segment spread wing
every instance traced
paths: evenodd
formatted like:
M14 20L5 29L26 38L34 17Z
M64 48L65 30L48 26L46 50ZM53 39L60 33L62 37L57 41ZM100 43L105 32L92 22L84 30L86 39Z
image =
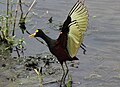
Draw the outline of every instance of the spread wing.
M62 45L65 49L66 46L68 48L66 48L71 57L77 56L76 55L80 46L83 41L84 32L85 32L87 27L88 21L88 12L86 6L84 6L83 2L82 2L78 0L69 13L67 18L63 25L62 30L61 29L62 35L61 33L58 39L60 40L62 41L60 41ZM65 40L67 41L64 41Z

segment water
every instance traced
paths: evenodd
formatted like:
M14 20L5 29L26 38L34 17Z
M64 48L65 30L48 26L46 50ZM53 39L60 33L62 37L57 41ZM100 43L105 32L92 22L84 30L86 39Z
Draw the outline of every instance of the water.
M77 69L75 68L71 68L70 66L70 74L72 75L74 83L80 82L80 84L74 84L74 87L120 87L120 38L120 0L86 0L85 4L88 8L89 14L89 24L87 32L85 35L84 42L85 43L87 47L87 51L86 55L82 55L82 50L80 49L77 55L78 56L80 60L79 61L80 63ZM59 33L59 32L54 30L48 27L50 26L47 21L50 17L53 17L53 23L57 24L62 23L65 19L69 11L76 1L72 0L57 0L59 1L53 0L38 0L36 4L32 11L36 12L36 14L42 15L46 13L48 10L48 14L44 15L41 19L35 16L34 15L30 21L31 22L27 22L27 28L31 33L35 31L36 28L44 28L50 32L48 35L53 38L57 38ZM24 35L27 44L26 45L27 50L25 51L25 55L33 55L46 52L46 51L49 52L48 48L40 43L34 39L29 39L27 34ZM35 29L31 29L34 27L29 26L29 24L33 24ZM53 85L57 87L55 84L51 84L51 87Z

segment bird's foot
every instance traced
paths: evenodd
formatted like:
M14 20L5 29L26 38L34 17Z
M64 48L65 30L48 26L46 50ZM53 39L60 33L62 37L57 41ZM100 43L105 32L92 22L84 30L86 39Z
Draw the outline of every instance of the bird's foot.
M67 87L65 83L65 81L61 81L60 86L61 87Z
M60 87L67 87L66 84L60 84Z

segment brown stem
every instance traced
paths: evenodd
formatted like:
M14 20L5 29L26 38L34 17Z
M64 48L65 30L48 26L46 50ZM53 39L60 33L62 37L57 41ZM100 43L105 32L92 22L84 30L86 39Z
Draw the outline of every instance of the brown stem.
M8 19L9 15L9 0L7 0L7 6L6 19L6 30L7 28L6 33L6 37L8 37L9 26L8 22L9 24L8 20L9 21Z
M13 27L12 37L13 36L15 35L15 33L16 21L18 10L19 3L18 5L19 1L19 0L18 1L18 2L16 6L15 15Z
M22 17L23 15L22 4L21 0L19 0L19 4L21 12Z
M24 18L26 18L28 14L32 8L36 1L37 0L34 0L28 10L27 13L26 13Z
M16 47L16 51L19 58L20 56L19 50L16 45L15 49Z

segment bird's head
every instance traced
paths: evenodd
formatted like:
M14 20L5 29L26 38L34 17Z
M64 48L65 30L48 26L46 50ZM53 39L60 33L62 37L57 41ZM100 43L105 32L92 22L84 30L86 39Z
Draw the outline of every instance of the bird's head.
M30 35L28 36L32 38L35 37L42 37L44 33L41 29L36 29L35 33L34 33Z

